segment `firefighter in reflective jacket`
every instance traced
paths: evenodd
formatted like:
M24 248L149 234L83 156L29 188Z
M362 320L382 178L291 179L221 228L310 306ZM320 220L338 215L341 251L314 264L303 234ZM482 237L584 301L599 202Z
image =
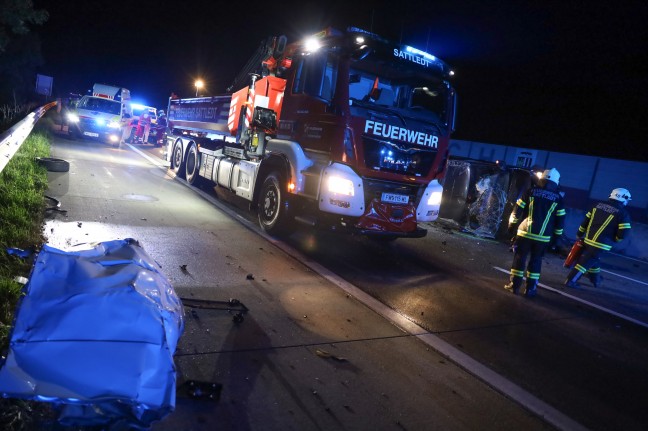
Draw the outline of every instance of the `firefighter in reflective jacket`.
M512 231L519 224L515 238L514 255L510 277L510 283L504 287L516 295L522 286L523 278L526 275L525 296L532 297L537 294L537 286L540 276L543 256L546 248L554 236L558 237L563 233L565 210L562 196L558 190L560 173L554 168L543 171L539 184L533 186L518 200L509 220L509 230ZM529 259L528 266L525 265L528 257Z
M630 191L623 188L614 188L611 193L607 202L600 202L587 213L577 232L577 236L584 239L584 247L576 265L570 272L564 284L569 287L575 288L579 287L577 282L582 275L586 273L594 287L599 287L601 282L600 269L600 255L605 251L609 251L614 243L622 241L631 227L630 217L625 207L631 199Z

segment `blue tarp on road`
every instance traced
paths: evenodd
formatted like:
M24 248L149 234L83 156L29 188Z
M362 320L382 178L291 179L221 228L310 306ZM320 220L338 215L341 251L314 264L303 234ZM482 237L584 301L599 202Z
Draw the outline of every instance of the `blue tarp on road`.
M158 266L134 239L124 239L94 244L89 248L64 251L47 246L37 255L30 279L25 288L25 295L19 303L7 357L0 369L0 392L3 396L51 402L62 407L59 422L66 424L121 424L128 427L145 428L170 413L175 407L176 376L173 355L184 326L184 316L182 304L168 280L158 270Z

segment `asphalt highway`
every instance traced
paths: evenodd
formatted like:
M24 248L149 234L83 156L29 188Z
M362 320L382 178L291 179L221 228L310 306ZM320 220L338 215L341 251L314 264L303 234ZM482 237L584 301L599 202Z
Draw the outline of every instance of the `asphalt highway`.
M189 311L176 358L178 369L178 403L176 411L153 428L157 430L224 429L503 429L543 429L642 430L648 423L648 305L646 263L610 254L604 258L604 285L596 290L584 280L582 290L560 288L566 273L560 256L546 255L538 298L528 299L503 290L512 257L505 244L465 234L444 222L430 224L427 238L381 244L362 238L301 231L284 240L266 237L255 224L253 214L217 199L209 189L193 189L165 169L160 149L146 146L116 149L91 141L54 137L53 155L70 161L70 173L50 174L50 194L57 195L68 214L55 214L46 229L52 245L62 247L78 242L135 237L159 263L181 297L218 301L238 298L247 308L241 323L232 322L232 312L215 309ZM186 397L183 386L189 379L222 385L219 401Z

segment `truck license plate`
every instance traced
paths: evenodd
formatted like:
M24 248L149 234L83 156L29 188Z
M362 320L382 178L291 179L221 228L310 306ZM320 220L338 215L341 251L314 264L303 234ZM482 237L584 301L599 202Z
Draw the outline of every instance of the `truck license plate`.
M410 196L397 194L387 193L382 193L381 200L383 202L392 203L403 204L407 204Z
M84 132L84 135L92 137L98 137L99 135L98 133L90 132Z

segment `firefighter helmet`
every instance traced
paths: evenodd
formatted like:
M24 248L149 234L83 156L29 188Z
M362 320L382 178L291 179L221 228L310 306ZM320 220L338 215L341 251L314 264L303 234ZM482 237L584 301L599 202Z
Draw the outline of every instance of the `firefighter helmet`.
M544 171L542 175L542 179L551 181L557 184L559 184L560 173L555 168L551 168Z
M631 196L629 191L627 189L623 188L617 188L613 189L609 197L611 199L616 200L621 202L625 205L631 200Z
M159 110L157 113L158 116L163 116L165 115L165 111L163 110Z

